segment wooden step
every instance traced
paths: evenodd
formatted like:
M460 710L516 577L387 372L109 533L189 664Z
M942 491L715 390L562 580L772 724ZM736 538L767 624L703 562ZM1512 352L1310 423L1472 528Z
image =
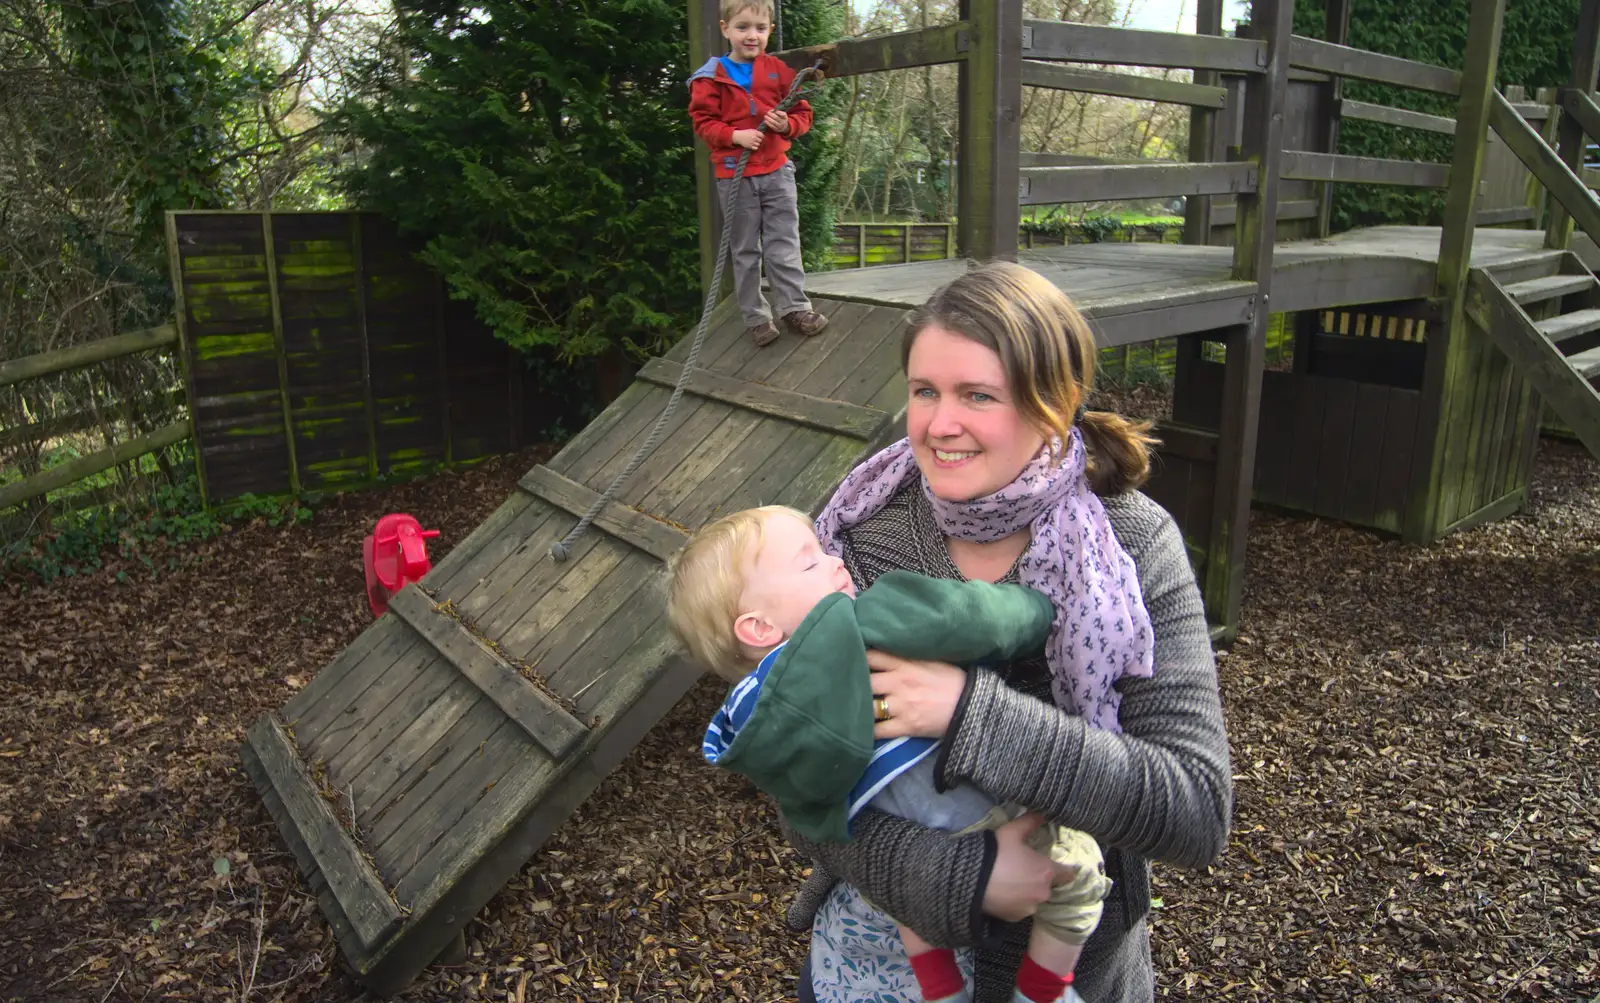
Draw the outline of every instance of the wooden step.
M1592 380L1596 375L1600 375L1600 348L1594 348L1567 358L1568 364L1584 378Z
M1558 344L1563 341L1595 330L1600 329L1600 309L1589 308L1534 322L1535 328L1553 343Z
M1553 275L1504 285L1505 291L1520 305L1542 302L1594 288L1597 284L1591 275Z

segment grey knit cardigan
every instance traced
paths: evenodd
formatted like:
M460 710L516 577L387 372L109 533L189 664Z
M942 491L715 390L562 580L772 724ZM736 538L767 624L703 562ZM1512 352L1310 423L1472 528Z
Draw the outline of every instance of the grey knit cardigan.
M1153 976L1147 925L1150 859L1190 869L1208 865L1226 846L1232 802L1231 771L1215 666L1201 600L1179 530L1168 513L1142 493L1102 498L1115 533L1135 563L1156 639L1154 677L1120 681L1122 735L1096 730L1053 704L1042 658L971 673L936 764L938 783L970 782L1001 801L1012 801L1097 837L1115 885L1099 927L1079 961L1075 986L1087 1003L1131 1003L1153 999ZM937 946L976 946L975 1003L1010 1000L1030 923L1006 924L983 915L980 905L997 849L992 831L956 837L869 808L852 822L855 838L846 844L812 844L785 826L788 839L817 865L788 912L790 927L808 931L816 911L838 879L849 880L872 902ZM907 488L874 516L845 533L845 560L859 589L890 569L903 568L938 577L959 577L922 490Z

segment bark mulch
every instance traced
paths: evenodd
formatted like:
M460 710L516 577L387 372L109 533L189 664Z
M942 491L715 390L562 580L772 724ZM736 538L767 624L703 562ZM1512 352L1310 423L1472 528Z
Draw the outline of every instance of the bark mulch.
M1600 985L1600 467L1572 445L1544 443L1527 512L1422 549L1323 521L1255 514L1243 637L1219 663L1235 760L1237 807L1232 845L1207 874L1157 868L1153 930L1160 996L1187 999L1592 1000ZM408 511L441 530L436 559L500 503L537 451L478 468L329 502L304 527L249 526L179 552L189 563L172 572L113 564L90 576L0 588L0 1000L356 1000L360 998L317 907L238 762L238 742L254 717L283 703L371 621L363 599L359 539L383 511ZM469 928L466 961L430 970L403 995L407 1000L781 1000L805 945L782 927L781 913L806 866L782 844L767 804L698 759L698 734L721 694L709 681L686 697Z

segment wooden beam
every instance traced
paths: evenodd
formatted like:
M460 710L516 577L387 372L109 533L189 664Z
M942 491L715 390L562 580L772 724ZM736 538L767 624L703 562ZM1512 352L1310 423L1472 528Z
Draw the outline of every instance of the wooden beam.
M1086 304L1083 309L1084 316L1090 321L1097 347L1104 348L1147 342L1156 338L1236 326L1247 323L1256 313L1257 288L1254 282L1221 281L1204 286L1183 287L1153 295L1147 292L1124 298L1101 300Z
M958 71L958 107L961 155L958 160L958 219L960 254L975 260L1016 260L1020 215L1017 197L1022 103L1021 64L1023 21L1022 0L962 0L959 10L968 27L968 54Z
M1094 166L1139 165L1153 163L1148 158L1120 158L1070 154L1021 152L1019 156L1019 164L1022 169L1045 167L1071 167ZM931 224L915 224L921 226Z
M1288 179L1333 182L1345 182L1416 187L1445 188L1449 186L1450 165L1286 150L1283 154L1282 177Z
M695 161L697 217L699 224L700 284L702 299L710 295L710 287L716 263L716 253L720 245L722 223L715 176L710 160L710 149L697 135L692 141ZM723 40L720 33L720 0L687 0L690 64L696 68L723 51Z
M252 755L269 786L275 791L289 817L279 824L302 842L361 943L370 949L382 943L403 924L403 914L354 838L335 815L277 716L268 712L249 729L245 745L247 764Z
M810 66L821 58L826 77L831 78L931 65L961 62L969 56L969 23L957 23L873 37L787 50L773 54L796 70Z
M85 456L76 458L26 478L0 486L0 511L33 499L113 467L182 441L190 436L190 422L184 419Z
M1453 95L1460 92L1460 72L1443 67L1372 52L1296 35L1292 40L1290 58L1294 66L1352 78Z
M1600 67L1600 0L1582 0L1575 30L1572 53L1571 90L1587 93L1595 88ZM1557 143L1558 159L1572 172L1581 172L1584 162L1584 127L1576 117L1570 114L1561 114L1557 122ZM1546 183L1551 195L1544 246L1556 249L1566 249L1570 238L1574 208Z
M1023 27L1031 30L1031 45L1022 50L1027 59L1103 64L1215 70L1222 72L1260 74L1265 66L1265 46L1257 40L1125 28L1056 21L1026 20Z
M1259 168L1254 164L1234 163L1191 164L1185 163L1149 164L1098 167L1029 168L1021 173L1020 202L1025 205L1222 194L1236 194L1254 191L1258 183Z
M1024 60L1022 67L1022 85L1059 90L1117 96L1135 99L1188 105L1193 107L1219 109L1224 105L1226 90L1219 86L1208 86L1124 73L1093 70L1035 60Z
M670 559L688 539L688 531L616 501L610 501L593 521L595 527L664 562ZM529 471L517 484L520 488L565 511L581 517L599 497L599 493L540 464Z
M1514 222L1527 222L1537 218L1538 210L1531 206L1515 206L1495 209L1477 210L1475 214L1475 225L1480 227L1501 225Z
M434 650L491 700L537 744L558 760L576 749L590 731L537 683L532 681L458 621L442 612L422 590L412 583L391 598L388 608L429 643Z
M1456 128L1456 119L1414 111L1346 99L1339 101L1340 117L1374 122L1442 134L1454 135Z
M893 417L889 413L849 402L822 398L762 383L752 382L705 369L694 368L685 389L692 394L835 434L871 441ZM663 387L674 388L682 372L681 364L659 357L648 361L636 376Z
M0 364L0 387L10 386L22 381L88 366L99 362L169 346L177 341L176 328L169 324L154 328L122 334L91 342L20 358Z
M1315 199L1279 201L1276 219L1285 220L1315 219L1319 217L1320 203ZM1235 204L1221 204L1213 207L1211 225L1215 227L1226 227L1235 225L1237 208Z
M1151 434L1161 440L1160 452L1208 464L1216 464L1219 449L1217 432L1197 427L1169 422L1159 422Z
M1489 109L1489 123L1508 147L1571 216L1572 220L1593 240L1600 240L1600 202L1572 170L1526 121L1512 109L1503 96L1494 92ZM1551 238L1547 232L1547 245Z
M1562 91L1562 103L1563 111L1575 120L1590 142L1600 141L1600 105L1597 105L1591 93L1564 87Z
M1213 160L1212 147L1215 139L1220 110L1226 106L1226 88L1220 86L1221 78L1215 71L1196 69L1192 73L1194 87L1216 87L1224 93L1223 103L1215 107L1191 105L1187 159L1194 164ZM1211 238L1213 206L1212 199L1206 196L1196 196L1185 200L1184 244L1207 245ZM1196 0L1196 35L1221 36L1223 0Z

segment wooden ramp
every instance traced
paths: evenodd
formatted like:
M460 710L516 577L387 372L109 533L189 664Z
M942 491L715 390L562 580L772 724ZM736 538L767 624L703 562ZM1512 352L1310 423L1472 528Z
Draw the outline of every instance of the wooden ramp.
M245 766L318 897L348 960L371 991L384 996L402 987L438 954L694 682L698 672L674 655L657 588L659 567L692 529L728 511L770 502L816 511L854 463L887 440L905 398L898 353L905 312L895 308L817 299L832 324L818 339L784 338L758 351L725 303L686 393L659 446L562 564L547 553L624 465L667 401L686 344L647 365L636 382L548 464L528 471L515 494L416 585L396 596L389 610L278 713L265 715L250 729L242 750Z

